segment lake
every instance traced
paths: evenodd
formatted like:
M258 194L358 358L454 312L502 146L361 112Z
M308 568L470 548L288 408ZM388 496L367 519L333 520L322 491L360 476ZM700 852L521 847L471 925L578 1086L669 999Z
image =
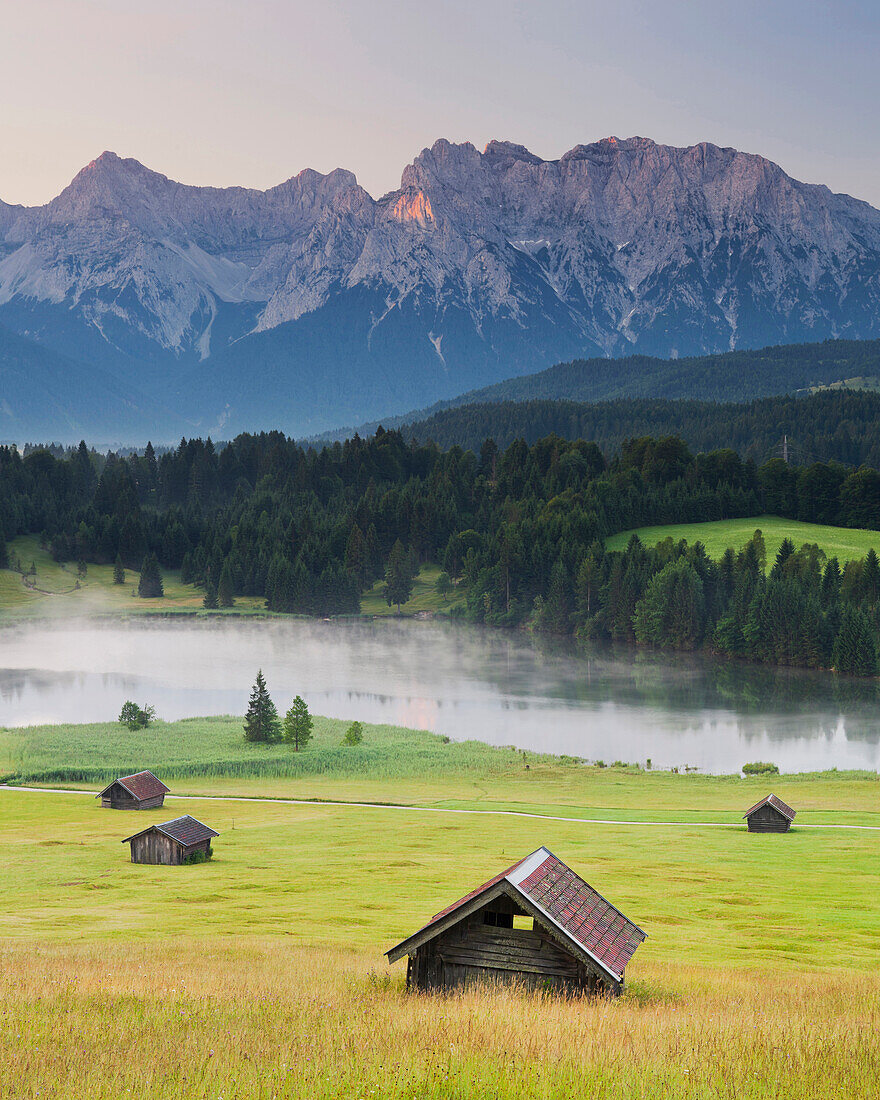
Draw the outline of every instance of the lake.
M461 740L470 739L596 760L647 763L663 768L692 766L707 772L730 773L749 761L770 760L786 772L836 768L880 770L880 728L877 685L839 680L828 674L758 668L699 657L596 647L580 652L571 647L536 642L526 636L437 621L318 621L295 619L145 619L37 622L0 628L0 725L13 725L114 720L126 698L154 706L162 719L244 712L257 669L261 667L280 712L300 693L315 714L424 728Z

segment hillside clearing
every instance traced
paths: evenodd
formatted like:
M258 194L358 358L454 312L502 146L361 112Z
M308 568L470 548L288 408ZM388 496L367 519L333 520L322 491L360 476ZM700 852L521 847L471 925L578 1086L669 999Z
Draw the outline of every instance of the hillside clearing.
M728 547L738 551L749 540L757 528L762 531L766 547L768 569L772 564L776 553L785 537L791 539L797 548L806 543L817 543L828 557L836 556L841 565L848 560L863 558L870 548L880 551L880 532L808 523L766 515L745 518L700 523L664 525L639 528L618 533L606 540L608 550L623 550L634 533L644 544L651 547L670 536L675 543L684 538L689 544L701 541L710 557L718 560Z

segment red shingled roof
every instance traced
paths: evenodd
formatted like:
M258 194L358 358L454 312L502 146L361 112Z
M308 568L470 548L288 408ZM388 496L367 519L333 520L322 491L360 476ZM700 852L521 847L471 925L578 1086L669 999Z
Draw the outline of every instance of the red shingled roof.
M126 843L150 831L154 830L162 833L185 847L219 836L220 834L189 815L185 815L164 823L152 826L121 841Z
M153 798L169 792L169 788L156 777L151 771L146 770L134 774L118 778L100 793L105 794L117 783L127 790L135 799L141 801Z
M412 939L500 883L505 882L537 908L550 925L587 953L616 979L621 981L625 966L647 935L546 848L541 848L491 879L433 917ZM397 952L408 940L404 940L387 954Z
M759 801L747 811L743 816L744 820L764 805L769 805L790 821L796 816L796 811L786 804L774 794L770 794Z

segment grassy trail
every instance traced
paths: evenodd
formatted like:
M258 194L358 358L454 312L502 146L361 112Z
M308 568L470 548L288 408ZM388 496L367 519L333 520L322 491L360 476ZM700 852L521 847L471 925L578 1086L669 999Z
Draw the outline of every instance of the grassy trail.
M563 816L555 814L496 808L488 809L460 808L362 801L350 802L342 800L285 798L236 795L167 795L165 801L171 806L175 801L240 802L251 802L298 806L346 807L350 809L513 817L591 825L610 825L644 827L703 828L744 828L742 821L702 821L628 820L620 818L600 818ZM844 823L799 822L795 828L862 830L880 832L880 825ZM94 797L93 792L60 788L0 785L0 790L45 794L82 794Z

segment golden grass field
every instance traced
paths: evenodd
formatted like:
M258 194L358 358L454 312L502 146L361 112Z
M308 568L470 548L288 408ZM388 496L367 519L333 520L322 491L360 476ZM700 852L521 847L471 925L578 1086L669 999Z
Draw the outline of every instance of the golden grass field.
M420 777L417 752L400 754L398 735L367 728L367 735L403 758L400 772L371 781L370 773L233 779L179 779L164 810L131 815L102 809L87 793L0 791L0 1096L261 1098L280 1097L570 1097L876 1098L880 1068L880 830L806 828L775 836L695 822L734 822L767 785L765 781L599 769L534 758L528 772L516 755L499 749L469 758L468 773L456 774L456 758ZM388 968L382 953L452 900L544 843L649 932L627 971L627 993L618 1001L559 998L488 987L453 996L406 995L403 963ZM878 777L774 777L773 789L800 810L796 822L880 825ZM177 868L131 865L122 836L186 811L220 830L212 863ZM200 793L394 800L410 808L198 799ZM680 824L594 824L581 818L626 819ZM454 807L491 811L483 815L435 812ZM504 808L546 815L532 818L494 813Z

